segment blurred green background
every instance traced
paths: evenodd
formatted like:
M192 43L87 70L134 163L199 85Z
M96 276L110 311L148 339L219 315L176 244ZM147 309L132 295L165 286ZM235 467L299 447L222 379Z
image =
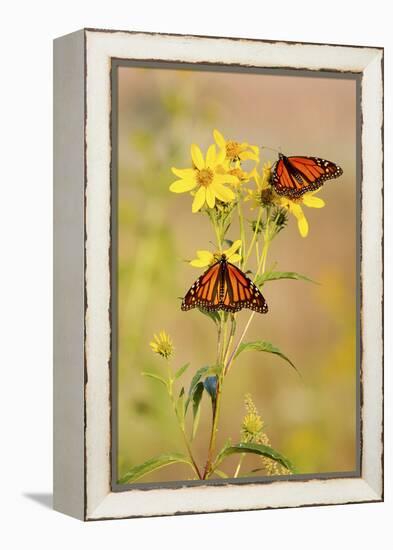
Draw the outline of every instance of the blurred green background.
M194 258L196 249L212 249L213 233L205 216L191 213L191 199L188 194L174 195L167 188L174 179L170 167L190 167L190 143L195 142L205 150L213 142L212 131L217 127L225 137L280 149L287 155L313 155L332 160L342 166L344 174L340 179L327 182L319 196L325 199L326 207L320 210L304 208L311 227L308 237L301 239L294 217L273 243L267 264L283 271L297 271L317 281L320 285L297 281L274 281L266 284L263 292L271 310L267 316L257 315L249 332L248 340L269 340L291 358L302 374L303 381L279 358L265 354L249 352L240 357L226 381L218 439L220 445L230 436L237 443L244 410L244 394L250 391L263 419L272 446L289 458L300 473L352 471L356 468L356 87L355 80L186 70L119 67L118 136L119 303L118 398L118 468L120 477L131 467L163 452L184 451L180 434L165 391L159 383L141 376L141 371L160 372L166 365L148 346L153 334L164 328L172 336L176 348L175 367L191 361L191 367L185 376L187 383L198 368L214 361L216 335L213 323L197 311L181 312L179 300L201 272L183 261ZM198 462L204 463L210 429L211 410L205 396L199 432L193 447ZM188 480L188 468L174 465L151 474L139 481ZM242 327L249 317L245 309L238 316L238 326ZM244 470L256 466L258 459L246 457ZM262 160L276 161L275 153L263 150ZM235 466L236 458L223 463L228 474ZM234 240L238 235L234 226L227 235Z

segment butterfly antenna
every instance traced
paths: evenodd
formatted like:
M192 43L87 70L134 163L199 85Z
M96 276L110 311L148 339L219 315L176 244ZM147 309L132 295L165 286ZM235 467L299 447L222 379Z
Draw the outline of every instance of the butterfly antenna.
M279 150L266 146L260 146L261 149L266 149L272 151L276 153L281 154L281 148L280 146Z

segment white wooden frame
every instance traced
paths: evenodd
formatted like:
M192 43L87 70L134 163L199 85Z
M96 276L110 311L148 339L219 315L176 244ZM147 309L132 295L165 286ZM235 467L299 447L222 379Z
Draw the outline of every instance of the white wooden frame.
M58 510L84 520L206 512L381 501L383 497L383 326L382 311L383 289L382 249L383 231L383 50L379 48L291 43L236 39L91 30L87 29L57 39L54 46L55 182L55 278L54 463L54 507ZM361 318L362 353L361 368L362 395L361 404L361 476L354 478L318 479L216 486L203 485L173 489L166 488L117 492L111 491L110 366L110 213L111 209L110 72L112 58L140 60L159 60L261 67L355 72L361 74L362 152L361 211Z

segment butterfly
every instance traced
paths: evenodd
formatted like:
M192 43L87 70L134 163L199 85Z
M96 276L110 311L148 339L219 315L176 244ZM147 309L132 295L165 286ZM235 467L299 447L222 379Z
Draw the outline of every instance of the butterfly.
M247 308L259 313L267 313L268 307L265 299L256 285L238 268L227 260L225 254L222 254L219 260L208 268L194 283L185 296L182 302L181 309L184 311L197 307L210 311L216 311L221 310L233 313L239 311L243 308Z
M336 178L342 175L343 171L340 167L333 162L316 157L293 156L287 157L280 153L279 159L275 165L272 178L272 184L276 192L280 195L284 195L290 198L297 198L307 192L315 190L322 186L326 180Z

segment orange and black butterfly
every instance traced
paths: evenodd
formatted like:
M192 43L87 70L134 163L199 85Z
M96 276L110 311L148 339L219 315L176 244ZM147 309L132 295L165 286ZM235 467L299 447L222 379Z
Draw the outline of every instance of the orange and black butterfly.
M210 311L216 311L221 310L233 313L239 311L243 308L247 308L259 313L267 313L268 309L266 301L258 288L241 270L231 263L227 261L225 254L222 254L219 260L207 269L195 282L187 293L182 302L181 309L184 311L197 307Z
M287 157L280 153L279 159L275 165L272 178L272 184L276 192L280 195L284 195L290 198L297 198L307 192L315 190L322 186L326 180L336 178L342 175L343 171L340 167L333 162L316 157L295 156Z

